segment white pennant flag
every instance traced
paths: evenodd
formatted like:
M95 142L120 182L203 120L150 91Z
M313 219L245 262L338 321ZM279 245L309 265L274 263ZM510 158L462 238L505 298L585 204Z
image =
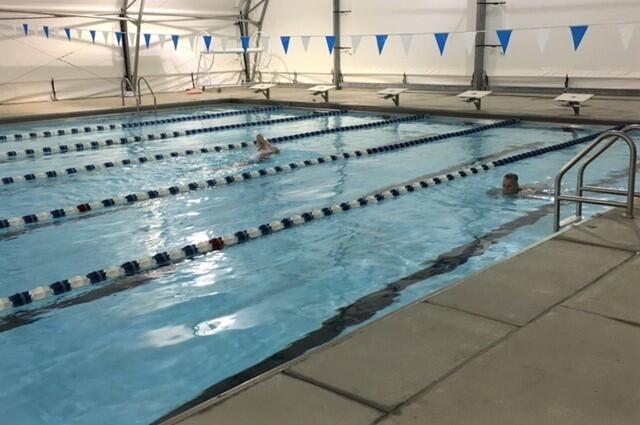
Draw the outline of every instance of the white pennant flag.
M476 32L466 32L464 33L463 33L465 49L466 49L468 55L471 55L474 49L476 40Z
M102 33L104 39L104 43L108 45L109 43L109 38L110 32L106 31L102 31L101 33Z
M352 35L351 38L352 50L352 54L354 54L354 56L359 48L362 38L362 36L358 35Z
M222 49L220 50L225 51L226 51L227 48L228 38L227 36L221 36L220 39L220 45ZM214 45L215 47L215 44Z
M618 25L618 29L624 49L626 50L628 49L635 30L636 25L632 23L633 24L624 24Z
M77 39L81 41L83 37L84 31L79 29L77 30L76 31L77 35Z
M302 42L304 51L307 52L309 46L310 40L310 36L302 36L300 37Z
M158 34L160 47L163 51L165 47L166 35L166 34Z
M265 52L269 51L270 45L270 37L268 36L262 36L261 38L261 42L264 53Z
M127 33L128 40L129 46L130 47L132 48L135 47L136 38L136 34L134 33Z
M196 51L195 50L197 39L194 37L186 37L189 45L189 49L192 51Z
M541 53L544 53L548 40L550 33L550 29L542 28L537 30L536 31L536 39Z
M407 56L411 47L413 36L413 34L405 34L400 36L404 50L404 51Z

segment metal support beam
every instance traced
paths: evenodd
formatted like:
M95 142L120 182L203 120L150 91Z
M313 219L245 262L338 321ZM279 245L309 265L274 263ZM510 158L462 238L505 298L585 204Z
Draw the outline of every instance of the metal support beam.
M132 83L137 84L138 75L139 67L139 61L140 43L142 19L144 10L145 0L140 0L140 4L138 14L138 18L136 24L137 29L136 38L135 52L134 57L134 65L133 78Z
M122 41L122 47L124 67L124 77L128 79L135 86L135 82L131 81L131 77L132 77L130 61L128 39L128 33L127 20L120 20L120 30L123 34ZM123 8L122 8L120 13L120 17L127 18L126 8L127 4L127 0L124 0Z
M334 65L333 74L334 83L336 88L340 91L342 82L341 57L341 8L340 9L341 4L340 0L333 0L333 34L335 38L335 44L333 52Z
M474 53L474 68L472 86L473 90L482 90L486 89L484 82L484 66L485 44L486 14L486 8L487 4L486 2L478 1L476 5L476 27L475 25L476 35Z
M263 25L264 20L270 0L262 0L251 8L253 12L258 6L262 5L259 19L256 26L257 28L256 47L259 47L261 38L261 33ZM262 53L258 52L254 55L255 63L253 68L251 71L251 81L254 82L257 71L258 71L257 66L260 62L261 57Z
M248 0L245 2L244 9L240 13L240 18L237 24L239 27L241 37L248 36L249 34L249 26L247 21L249 12L251 8L252 0ZM244 52L243 57L245 80L246 83L252 82L251 81L250 60L248 52Z

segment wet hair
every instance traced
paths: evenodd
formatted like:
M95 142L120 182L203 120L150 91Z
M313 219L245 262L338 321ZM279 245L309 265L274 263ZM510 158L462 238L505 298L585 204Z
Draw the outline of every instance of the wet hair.
M514 181L517 183L518 183L518 175L513 173L509 173L505 175L504 174L504 179L506 179Z

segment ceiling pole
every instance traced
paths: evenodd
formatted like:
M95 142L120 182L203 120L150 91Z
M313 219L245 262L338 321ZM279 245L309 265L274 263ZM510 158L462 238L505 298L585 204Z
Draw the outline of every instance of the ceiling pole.
M128 40L127 13L126 6L127 8L127 0L123 0L123 6L120 11L119 17L126 18L120 21L120 32L123 34L122 39L122 46L124 65L124 77L128 79L131 83L132 86L134 83L131 79L132 75L131 70L129 52ZM135 88L131 87L131 90L135 92Z
M254 6L251 11L255 10L258 6L262 5L262 7L259 20L258 21L257 28L256 47L259 47L260 42L261 38L261 33L266 12L269 4L269 0L263 0ZM251 81L255 81L255 76L257 71L258 71L255 65L251 71ZM255 63L257 66L261 53L257 51L255 58L256 58Z
M335 43L333 51L334 66L333 73L334 82L336 89L341 90L341 85L342 74L341 65L341 44L340 40L341 34L341 4L340 0L333 0L333 35L335 38Z
M137 32L136 36L136 40L134 60L134 64L133 79L135 80L131 82L135 85L138 78L139 72L139 57L140 45L141 29L143 13L145 2L145 0L140 0L140 4L138 14L138 18L136 22Z
M244 10L240 12L240 19L238 22L241 37L248 36L249 34L248 15L251 8L252 0L246 0L244 7ZM245 81L247 83L251 82L250 63L249 57L249 53L245 51L243 54Z
M484 66L485 44L486 14L486 10L487 2L479 0L476 6L476 35L474 53L474 68L472 86L473 90L480 90L484 89Z

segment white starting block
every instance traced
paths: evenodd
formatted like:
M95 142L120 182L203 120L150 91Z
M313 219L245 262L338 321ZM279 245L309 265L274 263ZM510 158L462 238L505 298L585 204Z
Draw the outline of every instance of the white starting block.
M461 99L467 103L474 103L477 110L481 110L481 104L482 98L486 97L492 93L492 91L480 91L468 90L456 96Z
M314 97L319 95L323 98L325 102L329 102L329 90L331 90L335 88L334 86L330 85L319 85L307 89L307 91L311 93Z
M259 83L248 88L256 93L261 93L265 95L266 99L270 99L270 89L276 86L276 84L266 83Z
M377 93L381 98L386 99L392 99L393 103L397 106L399 106L399 98L400 94L407 91L407 89L405 88L388 88L377 92Z
M562 106L569 107L573 109L575 115L579 115L582 104L590 99L595 95L591 94L583 94L569 93L565 93L553 99L557 102L563 103Z

